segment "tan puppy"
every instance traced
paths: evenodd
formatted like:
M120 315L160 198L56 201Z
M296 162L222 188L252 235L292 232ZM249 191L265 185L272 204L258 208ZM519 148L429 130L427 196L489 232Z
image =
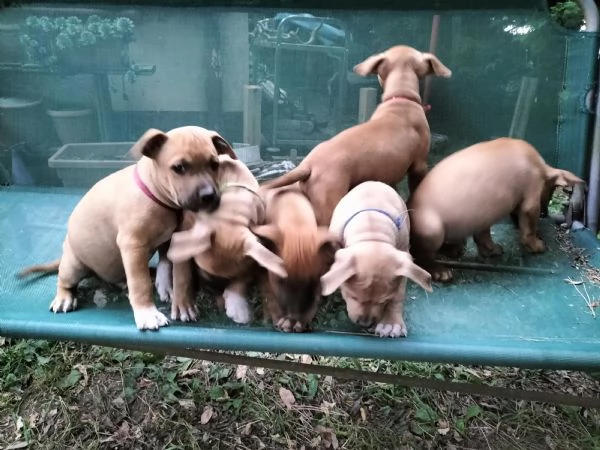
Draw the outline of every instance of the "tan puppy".
M537 225L541 210L546 210L555 186L571 186L585 181L567 171L553 168L547 165L534 147L520 139L501 138L476 144L453 154L438 163L429 173L408 201L412 225L411 246L417 263L431 272L434 280L449 281L452 277L452 270L434 262L434 255L444 244L464 247L467 237L473 236L481 257L502 254L502 247L492 241L489 228L504 217L512 214L517 220L520 231L520 242L527 251L534 253L545 251L545 244L537 235Z
M263 239L266 246L282 258L287 278L282 278L271 270L262 280L262 286L265 297L264 312L269 315L276 328L286 332L301 332L306 330L316 313L321 300L320 285L320 277L326 272L333 261L334 253L341 244L338 238L331 235L326 227L317 226L315 214L309 201L296 185L289 187L263 191L266 204L266 224L253 229L254 233Z
M193 321L197 320L197 309L194 303L195 293L193 286L193 260L200 276L206 282L222 280L226 287L222 293L227 316L238 323L248 323L251 319L251 311L246 298L247 286L256 272L256 263L283 278L287 275L283 267L283 260L263 246L249 228L264 223L265 207L262 199L258 193L259 185L252 173L241 161L232 159L226 155L221 155L218 183L221 194L221 204L218 210L214 212L185 213L180 231L174 233L168 253L169 259L173 261L173 299L171 316L172 320Z
M108 282L115 283L126 282L136 324L139 329L155 329L168 324L168 319L154 306L153 289L148 262L157 248L169 240L178 223L181 210L214 210L219 206L220 198L215 181L219 166L218 154L235 155L230 145L215 132L198 127L191 126L173 129L167 133L153 129L148 130L133 147L131 153L141 156L137 163L114 173L97 182L78 203L70 216L61 259L51 264L36 266L24 270L21 275L36 272L58 271L57 293L50 306L52 312L67 312L78 307L73 292L81 279L93 274Z
M349 318L356 324L370 328L376 334L383 337L407 336L407 329L403 319L403 309L407 277L428 291L432 291L430 274L413 263L409 250L409 237L410 223L404 202L395 190L384 183L369 181L360 184L354 188L339 202L333 214L330 230L344 240L344 247L336 252L334 263L328 272L321 278L322 295L331 295L339 286L346 305Z
M353 68L356 73L363 76L376 73L383 88L382 101L368 121L345 130L328 140L316 146L293 171L263 185L267 188L274 188L288 185L299 181L301 188L313 205L319 225L328 226L334 209L343 196L353 187L362 182L371 180L394 184L399 182L408 171L409 188L412 192L427 172L430 141L430 131L419 93L419 79L430 74L448 78L452 73L432 54L420 52L408 46L395 46L382 53L372 56Z

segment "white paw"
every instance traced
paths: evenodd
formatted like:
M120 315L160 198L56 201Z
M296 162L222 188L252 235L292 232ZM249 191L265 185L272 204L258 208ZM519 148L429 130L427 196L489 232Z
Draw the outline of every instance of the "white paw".
M170 302L172 298L173 293L172 278L172 264L168 260L159 260L156 271L156 275L155 286L158 294L161 301L166 302Z
M69 292L62 295L58 293L51 303L49 308L53 313L63 312L65 313L77 309L77 300L73 295Z
M250 322L251 316L251 312L247 300L237 293L226 289L223 294L223 298L225 303L226 315L237 323L246 324Z
M137 328L141 330L156 330L160 327L165 326L169 324L167 317L163 314L154 306L150 307L142 308L134 310L134 317Z
M375 334L381 337L407 337L407 331L406 327L404 323L396 323L392 324L388 323L378 323L374 330Z
M171 308L171 320L178 320L182 322L193 322L197 321L198 311L197 307L194 303L182 304L180 305L174 302L173 301Z

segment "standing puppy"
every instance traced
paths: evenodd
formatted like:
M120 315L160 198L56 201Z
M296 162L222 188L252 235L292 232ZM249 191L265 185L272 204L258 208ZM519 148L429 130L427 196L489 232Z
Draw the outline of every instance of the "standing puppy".
M534 253L545 251L545 244L537 235L538 219L542 210L546 210L555 186L571 186L585 181L567 171L553 168L547 165L534 147L520 139L500 138L476 144L453 154L438 163L428 174L408 201L412 224L411 245L417 263L431 272L434 280L449 281L452 277L452 270L434 262L435 253L445 244L464 247L467 237L472 236L482 257L502 254L502 247L492 241L489 228L504 217L512 215L520 229L520 242L527 251Z
M167 256L173 263L173 299L171 316L172 320L195 321L197 317L197 310L194 304L195 295L194 284L194 265L201 280L212 285L218 284L222 291L227 316L237 323L248 323L251 319L251 311L246 298L247 287L256 273L256 263L283 278L287 275L284 269L282 260L264 247L249 228L264 223L265 215L264 202L258 193L259 185L252 173L241 161L232 159L226 155L220 155L218 184L221 194L221 204L218 210L214 212L185 213L181 229L173 234Z
M341 244L338 238L330 233L327 228L318 226L311 204L298 187L296 185L279 189L263 191L266 204L266 224L253 229L254 233L260 237L268 248L281 257L287 277L285 278L270 270L262 282L265 297L264 312L269 314L275 327L286 332L303 332L309 325L317 311L321 299L320 278L328 269L333 261L335 251Z
M131 152L140 158L136 164L118 171L97 182L82 198L71 214L60 260L47 264L24 269L21 274L58 271L58 282L56 295L50 306L52 312L67 312L78 307L73 292L81 279L93 274L110 283L127 282L128 293L136 324L139 329L155 329L168 324L168 319L154 306L153 289L148 262L157 248L168 241L176 227L182 210L215 210L220 204L220 195L215 182L219 167L218 154L235 155L230 145L216 132L193 126L174 129L166 133L153 129L148 130L133 147Z
M354 323L369 328L376 334L383 337L407 336L407 329L403 319L403 310L407 276L427 291L432 291L430 274L413 263L409 250L410 223L404 202L395 190L384 183L371 181L362 183L351 190L338 204L333 214L330 230L342 239L345 247L336 252L335 261L330 269L321 279L322 295L331 295L339 286L346 304L349 317Z
M393 184L399 183L408 171L409 187L411 193L427 173L430 142L430 131L419 93L419 79L430 74L448 78L452 72L432 54L420 52L408 46L395 46L382 53L372 56L353 68L356 73L363 76L377 74L383 90L382 101L368 121L345 130L315 147L303 161L293 171L263 185L267 188L274 188L288 185L299 181L301 188L313 205L319 226L328 226L334 209L343 196L353 187L362 182L372 180Z

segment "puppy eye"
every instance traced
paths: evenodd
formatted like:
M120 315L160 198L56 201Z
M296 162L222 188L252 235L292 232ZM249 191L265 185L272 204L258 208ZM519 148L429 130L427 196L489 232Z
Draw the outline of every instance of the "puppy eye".
M186 173L188 169L188 165L186 163L182 162L181 163L175 164L171 166L171 170L175 173L179 175L182 175Z
M213 160L210 162L210 166L211 170L216 171L219 169L219 161L217 160Z

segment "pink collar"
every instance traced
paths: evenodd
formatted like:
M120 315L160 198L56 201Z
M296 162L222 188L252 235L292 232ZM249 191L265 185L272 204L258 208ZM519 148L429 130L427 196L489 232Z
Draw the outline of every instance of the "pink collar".
M139 175L136 164L134 167L134 178L135 182L142 192L149 198L157 204L167 209L178 212L180 210L166 204L159 199L152 193L148 187L142 180Z
M418 101L412 98L404 96L394 96L385 100L383 103L391 101L395 101L404 100L411 101L415 103L420 104ZM429 111L431 109L431 105L427 104L422 106L425 112Z

